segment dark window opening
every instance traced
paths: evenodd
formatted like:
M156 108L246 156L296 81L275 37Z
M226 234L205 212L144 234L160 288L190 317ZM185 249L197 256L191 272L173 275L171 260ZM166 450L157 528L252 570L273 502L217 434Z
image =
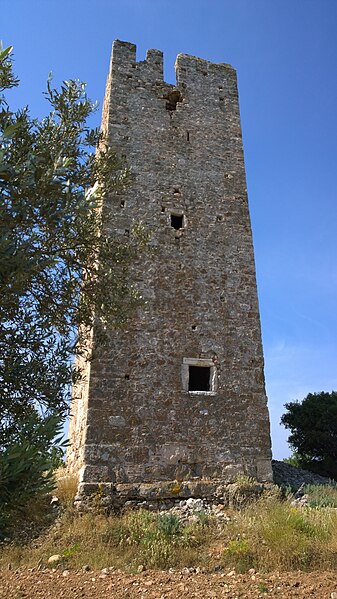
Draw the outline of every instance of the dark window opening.
M188 141L190 141L190 135L189 131L186 132L187 140Z
M171 111L172 111L176 110L176 106L178 102L182 102L182 98L181 93L177 90L175 90L170 92L167 96L165 96L168 101L166 103L166 110Z
M129 229L125 229L125 232L124 233L126 237L129 237L130 235L130 230Z
M189 365L189 380L188 391L210 391L210 367L198 366L193 366Z
M192 329L194 332L197 328L197 326L196 325L192 325Z
M164 205L163 207L162 205L161 212L164 213L166 209L165 209Z
M179 215L171 214L171 225L174 229L178 230L182 228L183 228L183 215Z
M124 380L129 380L130 379L130 375L129 374L125 374L124 378L126 379Z
M121 208L125 207L125 200L121 200L120 205Z

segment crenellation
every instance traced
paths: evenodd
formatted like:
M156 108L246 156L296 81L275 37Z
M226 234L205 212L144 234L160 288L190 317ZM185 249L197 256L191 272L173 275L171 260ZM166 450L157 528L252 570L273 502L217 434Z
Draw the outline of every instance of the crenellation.
M112 47L112 57L111 61L112 65L116 64L125 66L130 64L133 67L136 63L136 45L132 43L118 40L114 40Z
M163 78L163 52L159 50L153 49L149 49L146 53L146 58L145 62L146 62L148 66L152 67L154 74L157 74L157 76L162 82Z

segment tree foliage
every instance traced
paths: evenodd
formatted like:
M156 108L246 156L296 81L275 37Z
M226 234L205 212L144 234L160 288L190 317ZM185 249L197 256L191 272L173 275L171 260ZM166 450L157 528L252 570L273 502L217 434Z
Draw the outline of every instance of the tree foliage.
M12 446L29 442L31 448L40 448L41 426L47 425L45 438L50 444L52 422L56 433L57 423L67 414L71 384L81 374L73 367L73 357L86 349L87 333L95 321L96 330L104 332L105 327L123 322L136 295L128 285L126 276L128 261L133 250L130 241L119 242L112 236L107 209L102 227L101 199L126 182L127 173L99 131L90 128L86 122L96 108L86 95L85 84L74 80L64 82L58 91L49 79L45 96L51 111L41 120L32 118L27 108L12 112L3 92L19 84L12 71L11 47L0 51L0 339L0 452L9 461ZM94 150L97 145L100 151L95 155Z
M287 411L280 420L284 426L291 431L288 441L294 452L298 466L337 480L337 392L331 392L309 393L302 402L291 402L284 405Z
M54 487L53 472L55 465L55 452L58 448L53 443L59 443L61 436L61 425L56 415L42 420L34 416L21 422L21 430L16 439L12 437L9 443L0 453L0 540L8 528L15 527L16 516L25 512L26 507L32 499L51 491ZM55 433L60 433L60 439L55 439Z

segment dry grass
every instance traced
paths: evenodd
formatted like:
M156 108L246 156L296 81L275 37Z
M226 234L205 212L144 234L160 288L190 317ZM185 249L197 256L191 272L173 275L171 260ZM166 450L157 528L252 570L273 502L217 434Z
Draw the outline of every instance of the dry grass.
M299 569L306 570L315 570L334 569L337 565L337 512L327 509L295 508L285 501L261 498L256 504L237 514L225 533L227 537L224 548L224 563L243 571L253 567L261 571L269 571L276 570L286 571Z
M74 479L62 476L57 479L62 490L63 514L39 538L25 546L15 543L4 548L0 557L0 566L6 567L9 562L14 568L23 565L34 568L40 560L45 564L51 555L58 554L62 557L59 567L79 568L88 563L93 569L112 566L131 572L135 572L140 564L150 568L166 569L170 567L181 568L185 566L205 566L210 570L219 565L245 571L252 567L260 571L319 570L335 569L337 565L337 511L329 508L295 508L275 495L266 496L239 511L231 510L229 514L231 519L220 524L213 519L202 519L185 526L173 515L159 515L145 511L128 512L120 516L105 516L99 512L80 515L71 508L75 487Z
M62 506L67 509L72 508L77 491L78 485L78 476L75 474L69 473L63 468L58 468L55 473L56 485L55 494L58 498Z
M193 565L198 559L198 554L202 544L205 552L204 561L207 557L205 537L208 533L201 524L175 528L174 522L167 526L163 516L159 516L145 511L129 512L121 517L109 517L99 514L88 513L81 516L69 512L65 513L53 528L34 546L25 547L12 545L4 550L0 559L0 567L11 563L14 568L22 565L33 567L41 561L45 563L51 555L58 554L62 556L61 566L69 568L79 568L87 563L93 568L100 568L112 566L129 571L136 571L139 565L162 569L179 565Z

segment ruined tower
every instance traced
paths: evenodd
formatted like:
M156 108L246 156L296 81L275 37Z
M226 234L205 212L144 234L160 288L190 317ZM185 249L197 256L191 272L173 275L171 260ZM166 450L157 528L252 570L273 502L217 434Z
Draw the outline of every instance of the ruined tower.
M181 53L176 60L176 86L163 82L163 56L159 50L148 50L145 61L136 62L136 46L115 40L107 83L102 126L117 153L124 156L132 175L131 185L106 200L106 209L111 213L117 235L128 235L133 223L142 222L149 235L149 250L132 264L132 279L145 301L130 318L125 329L112 331L108 348L88 365L86 382L74 390L68 458L69 467L80 472L79 498L84 498L100 487L114 501L168 500L173 498L221 496L222 486L240 474L247 474L261 481L272 480L269 423L264 381L264 370L253 249L248 205L235 69L226 64L216 64Z

